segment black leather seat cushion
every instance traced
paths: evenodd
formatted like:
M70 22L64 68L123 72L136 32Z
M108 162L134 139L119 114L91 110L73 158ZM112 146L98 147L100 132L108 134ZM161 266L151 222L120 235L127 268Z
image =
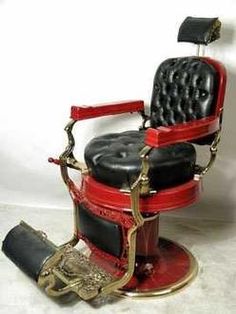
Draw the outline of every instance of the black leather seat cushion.
M144 131L128 131L126 132L109 134L97 137L90 141L85 148L85 161L91 172L91 175L98 181L113 187L120 188L127 188L133 183L139 174L141 169L141 161L139 155L140 150L144 147ZM194 146L189 143L180 143L152 150L150 154L150 166L149 175L151 188L156 189L171 187L188 181L193 178L194 172L194 167L196 160L196 154Z

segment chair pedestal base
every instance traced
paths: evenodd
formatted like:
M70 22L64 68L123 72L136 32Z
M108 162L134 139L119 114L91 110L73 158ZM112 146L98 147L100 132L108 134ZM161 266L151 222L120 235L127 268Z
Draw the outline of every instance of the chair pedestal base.
M184 247L172 241L160 237L157 249L158 253L157 256L142 257L136 256L136 269L133 278L129 284L121 290L116 291L115 294L117 295L129 297L147 297L167 295L172 293L184 287L194 279L197 274L198 268L197 262L193 255Z
M196 276L198 268L197 262L191 253L184 247L170 240L159 237L159 216L162 211L181 207L180 205L186 206L193 203L199 197L200 187L199 181L193 180L184 184L177 188L171 188L157 193L149 198L140 198L140 211L145 219L145 223L137 230L135 254L135 270L131 279L123 288L118 291L112 292L121 296L136 297L146 297L166 295L181 289L189 283ZM97 182L89 176L85 176L80 194L78 200L76 198L76 189L72 190L72 195L75 195L75 204L81 202L81 198L86 203L86 207L100 217L112 221L115 219L122 227L126 218L121 215L131 216L131 212L126 209L130 207L130 195L127 195L114 188L109 187ZM103 268L109 273L120 276L124 271L123 265L119 263L108 255L103 255L92 245L88 241L88 245L91 251L90 259L96 264Z

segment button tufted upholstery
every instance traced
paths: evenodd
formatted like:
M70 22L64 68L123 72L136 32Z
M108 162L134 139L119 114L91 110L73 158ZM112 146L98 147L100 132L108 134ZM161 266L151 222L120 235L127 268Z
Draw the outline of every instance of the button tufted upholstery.
M218 76L214 67L199 57L186 57L180 58L168 59L161 64L157 70L154 80L154 85L151 103L151 127L156 128L160 126L168 126L192 121L206 117L214 113L215 105L215 92L218 86ZM129 131L127 132L110 134L98 137L94 139L86 146L85 153L85 160L94 178L103 183L118 188L125 188L129 187L139 174L141 169L141 162L138 154L144 145L144 133L141 131ZM193 178L196 155L194 147L188 143L182 143L152 150L149 160L150 166L149 176L151 189L161 189L171 187L185 182ZM194 143L201 144L209 144L213 140L211 135L204 138L195 140Z
M96 180L113 187L120 188L125 188L129 187L139 174L141 169L141 161L139 155L140 150L144 147L144 131L128 131L126 132L109 134L97 137L90 141L85 148L85 160L87 165L91 172L91 174ZM185 182L193 178L196 155L193 145L188 143L181 143L162 148L153 149L150 155L150 169L149 174L150 180L150 184L153 189L159 189L174 186Z
M168 126L195 120L208 116L214 112L214 103L215 93L218 83L218 79L216 71L211 65L205 62L201 58L195 57L186 57L182 58L168 59L161 64L157 70L154 80L154 85L151 103L151 127L155 128L159 126Z

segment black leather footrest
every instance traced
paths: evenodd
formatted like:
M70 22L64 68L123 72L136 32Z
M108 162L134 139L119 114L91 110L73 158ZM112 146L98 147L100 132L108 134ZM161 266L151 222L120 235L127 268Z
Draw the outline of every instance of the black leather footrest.
M3 241L2 250L5 254L8 257L23 271L32 278L37 281L41 270L44 264L47 260L50 257L56 252L57 248L55 245L48 240L46 238L40 231L36 231L25 223L21 222L20 224L11 229Z

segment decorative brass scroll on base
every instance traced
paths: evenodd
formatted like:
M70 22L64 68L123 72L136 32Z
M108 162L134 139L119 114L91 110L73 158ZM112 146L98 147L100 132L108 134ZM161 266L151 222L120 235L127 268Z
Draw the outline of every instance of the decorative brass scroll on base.
M115 280L111 275L90 261L88 257L78 251L68 244L67 246L61 249L46 262L40 274L38 282L39 286L44 287L46 292L50 296L60 296L72 292L76 293L82 300L90 300L100 294L102 288L106 286Z

